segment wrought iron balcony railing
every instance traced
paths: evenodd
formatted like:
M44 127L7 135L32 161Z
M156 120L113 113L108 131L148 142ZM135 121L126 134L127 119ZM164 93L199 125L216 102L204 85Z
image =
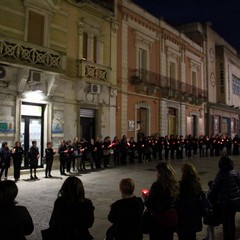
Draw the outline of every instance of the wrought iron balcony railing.
M108 67L84 60L77 60L77 76L80 78L85 78L89 80L94 80L106 82L109 82L110 72L111 74L111 69L112 68Z
M141 69L142 70L130 69L129 70L129 78L131 83L135 84L139 84L139 83L157 88L158 88L163 97L174 98L184 101L189 101L193 102L195 101L199 102L206 101L207 99L207 91L189 84L182 82L178 80L167 77L150 71Z
M8 62L16 63L20 64L27 65L43 69L56 72L62 72L65 70L64 61L65 56L57 52L50 49L35 45L26 42L20 41L13 39L7 39L0 36L0 60Z

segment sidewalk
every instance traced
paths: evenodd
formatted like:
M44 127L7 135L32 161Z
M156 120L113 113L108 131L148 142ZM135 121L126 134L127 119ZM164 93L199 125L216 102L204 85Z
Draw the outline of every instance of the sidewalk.
M93 226L90 230L95 239L96 240L103 240L105 236L105 233L110 224L107 219L110 204L120 198L119 188L118 190L119 181L123 178L130 177L134 180L136 185L135 194L140 197L141 188L149 188L156 177L155 167L158 162L157 161L153 161L148 163L130 165L113 167L103 170L86 172L79 176L84 183L86 197L91 199L95 207L95 221ZM33 233L26 239L33 240L41 240L40 230L46 228L47 228L50 217L57 194L63 182L67 176L60 176L57 163L55 164L52 172L53 178L44 179L44 169L38 169L38 174L39 180L35 181L29 180L29 171L22 171L21 175L21 179L17 184L19 188L19 193L17 199L18 203L27 207L34 221L35 229ZM200 176L203 189L207 191L207 182L212 179L213 179L218 169L217 165L218 159L216 158L211 158L201 159L195 158L190 160L197 168ZM179 180L181 175L181 165L187 160L175 160L171 162L176 172ZM240 215L238 212L236 217L237 233L237 239L240 239ZM222 228L220 225L216 230L216 240L222 240ZM202 240L205 235L205 225L202 232L198 233L198 240ZM239 159L234 157L236 168L240 170L240 163ZM144 235L144 240L148 239L148 235ZM9 179L13 179L10 172Z

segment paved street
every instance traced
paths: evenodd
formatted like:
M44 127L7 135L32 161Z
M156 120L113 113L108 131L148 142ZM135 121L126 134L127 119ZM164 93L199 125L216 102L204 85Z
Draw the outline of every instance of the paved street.
M103 170L90 172L79 175L85 187L86 197L92 200L96 209L95 210L95 221L91 231L96 240L104 240L106 230L110 225L107 218L109 210L109 205L114 201L120 198L118 186L120 179L130 177L135 181L136 187L135 194L139 196L142 188L149 188L152 182L155 180L156 176L155 167L158 161L153 161L149 163L138 164L123 166L113 167ZM26 206L32 215L35 227L34 233L27 238L30 240L36 240L41 239L40 230L46 228L53 208L53 204L57 196L58 191L66 177L60 178L58 170L54 170L53 173L54 178L50 179L43 178L44 174L43 170L38 170L38 176L41 180L35 181L29 180L29 172L22 172L21 179L17 184L19 188L19 194L17 198L18 204ZM198 169L204 191L207 190L207 182L213 178L218 170L217 163L218 159L216 158L201 159L197 158L194 158L188 161L193 162ZM172 164L180 180L180 173L181 164L187 160L173 160ZM240 213L237 213L237 239L240 239ZM217 240L222 240L222 228L221 226L216 229ZM234 158L236 168L240 170L240 161L236 157ZM199 240L203 239L205 233L205 229L197 235ZM9 179L13 179L10 172ZM144 240L148 239L147 235L145 235Z

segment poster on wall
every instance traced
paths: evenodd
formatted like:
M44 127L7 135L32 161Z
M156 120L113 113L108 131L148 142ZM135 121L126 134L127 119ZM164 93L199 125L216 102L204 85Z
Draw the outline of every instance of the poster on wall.
M135 129L135 122L132 120L128 120L128 131L134 131Z
M63 126L64 128L63 112L61 111L54 111L52 123L52 134L63 134L64 131Z
M14 118L12 115L11 117L12 107L5 106L1 106L0 109L0 133L13 133L15 128L14 127Z

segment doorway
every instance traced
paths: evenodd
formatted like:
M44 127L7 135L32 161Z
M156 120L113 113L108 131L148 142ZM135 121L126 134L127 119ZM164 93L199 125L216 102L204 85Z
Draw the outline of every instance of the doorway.
M195 137L198 137L198 117L195 115L191 115L191 135Z
M148 136L148 109L146 108L138 107L137 110L137 124L138 136Z
M95 122L96 114L96 110L92 109L81 109L80 112L80 130L81 136L89 142L90 142L91 139L96 139L95 128L96 120Z
M29 163L27 159L26 160L26 155L29 149L32 145L32 141L35 140L37 141L37 146L39 149L40 157L38 161L38 166L42 168L43 144L43 121L44 105L40 105L24 104L23 102L21 109L21 126L20 135L21 137L20 141L22 142L22 146L24 150L24 160L22 164L22 168L29 168Z
M167 135L176 135L177 133L177 120L176 122L177 116L177 109L169 107L168 109L167 122Z

